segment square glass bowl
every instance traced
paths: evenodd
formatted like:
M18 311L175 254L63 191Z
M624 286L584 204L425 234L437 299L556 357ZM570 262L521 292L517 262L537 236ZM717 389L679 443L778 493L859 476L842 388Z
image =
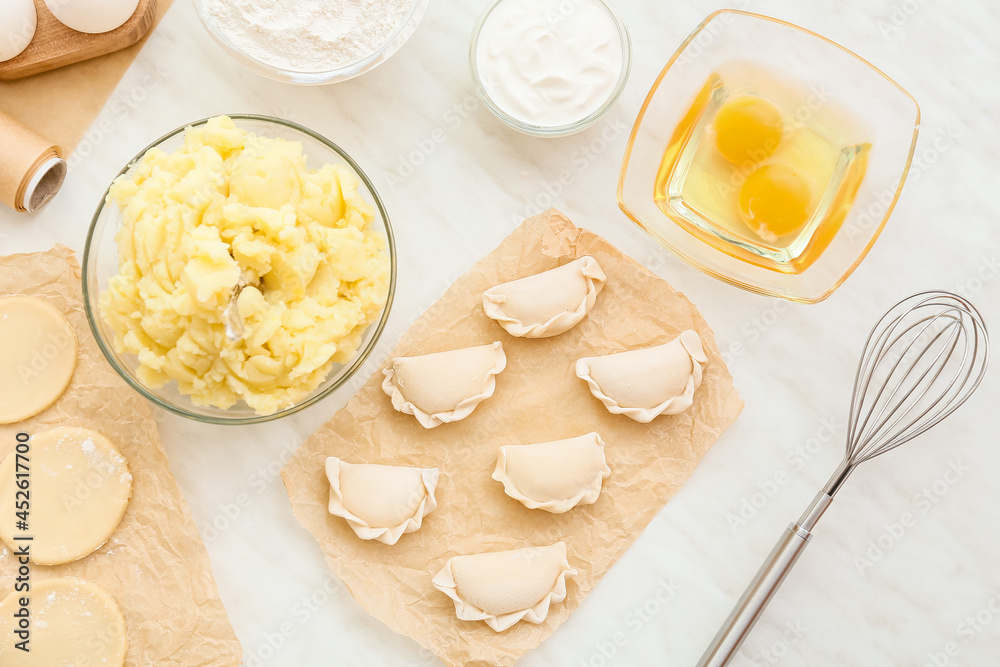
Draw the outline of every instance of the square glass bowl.
M617 197L622 210L651 236L689 264L717 278L753 292L804 303L814 303L825 299L854 271L872 247L892 211L902 189L915 148L920 117L919 107L913 97L891 78L854 53L813 32L776 19L737 10L720 10L707 17L687 38L659 74L640 111L628 142L619 178ZM768 259L766 249L749 252L738 234L712 233L711 228L725 229L706 218L696 225L690 209L674 197L654 199L666 150L679 144L679 128L700 125L690 116L700 96L710 95L710 77L736 63L798 82L803 100L784 121L798 124L826 116L849 115L858 145L865 143L866 167L850 208L842 207L836 224L814 238L813 256L808 262Z

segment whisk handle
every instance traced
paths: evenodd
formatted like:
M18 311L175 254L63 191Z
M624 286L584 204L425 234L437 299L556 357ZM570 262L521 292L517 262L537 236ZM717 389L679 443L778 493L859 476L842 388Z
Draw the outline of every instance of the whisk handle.
M709 647L698 662L698 667L726 667L735 656L753 627L799 557L813 534L797 523L791 523L763 564Z

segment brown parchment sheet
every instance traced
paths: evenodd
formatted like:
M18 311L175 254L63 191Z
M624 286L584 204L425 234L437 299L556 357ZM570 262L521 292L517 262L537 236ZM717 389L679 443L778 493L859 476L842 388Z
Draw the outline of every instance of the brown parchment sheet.
M397 632L413 638L450 665L467 667L508 666L552 634L569 616L684 482L707 450L736 418L743 406L721 357L712 332L691 301L597 235L577 227L553 209L523 223L496 249L463 276L408 329L392 356L429 353L502 340L508 363L497 379L496 393L465 420L425 431L412 416L396 412L381 387L382 373L377 371L343 409L303 444L282 472L296 517L318 540L328 563L364 608ZM562 540L568 544L569 561L580 573L568 581L568 599L553 605L543 625L520 623L499 635L483 623L457 621L452 600L432 587L430 578L454 555L549 544ZM710 360L690 411L641 424L621 415L611 415L573 372L576 358L663 343L689 328L700 333ZM327 514L329 491L323 460L332 454L354 463L377 463L439 468L438 509L426 517L421 531L403 536L395 547L358 539L344 520ZM502 485L490 479L500 446L559 439L597 431L606 442L606 456L612 472L597 503L557 515L526 508L504 494ZM596 257L609 279L588 317L569 332L553 338L529 340L511 337L482 312L481 293L496 284L550 269L586 254Z
M0 111L4 112L61 147L65 156L70 155L100 111L131 64L174 0L158 0L154 22L149 32L137 43L115 52L49 71L13 81L0 81Z
M18 211L26 211L29 207L29 201L25 201L27 184L36 173L43 163L53 157L61 157L59 148L47 139L0 111L0 144L3 148L3 153L0 159L0 202Z
M101 354L91 334L83 307L80 269L73 250L59 244L49 251L0 257L0 296L19 294L40 298L60 309L71 323L79 340L78 364L69 388L53 407L26 421L0 427L0 458L13 451L17 432L35 433L58 426L76 426L97 430L113 441L127 458L133 477L133 495L120 525L105 545L85 558L63 566L31 566L32 581L69 575L95 582L107 590L117 601L126 618L129 646L125 664L131 667L235 666L241 664L242 651L220 599L204 545L169 467L150 408L141 397L117 376ZM0 597L12 591L18 564L8 548L0 543ZM38 372L45 372L42 360L25 360Z

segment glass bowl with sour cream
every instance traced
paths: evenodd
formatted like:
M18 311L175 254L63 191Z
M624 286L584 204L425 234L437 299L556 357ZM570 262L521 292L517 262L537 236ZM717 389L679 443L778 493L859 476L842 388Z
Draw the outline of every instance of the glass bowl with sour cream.
M507 125L526 134L551 137L575 133L596 122L615 104L627 81L631 64L631 44L627 28L615 8L605 0L496 0L485 9L474 27L470 49L470 65L477 92L489 109Z

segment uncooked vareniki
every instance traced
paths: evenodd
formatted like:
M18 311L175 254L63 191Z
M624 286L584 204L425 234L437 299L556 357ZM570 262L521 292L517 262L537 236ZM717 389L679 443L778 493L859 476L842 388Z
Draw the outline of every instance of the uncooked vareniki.
M498 458L492 478L504 485L505 493L530 509L539 509L557 514L566 512L576 506L596 503L601 492L603 480L611 475L606 461L603 441L596 432L585 435L551 442L523 445L508 445L500 447Z
M708 361L698 333L687 329L675 339L666 344L607 355L578 359L576 366L576 375L588 383L591 393L602 402L611 413L625 415L641 423L648 423L661 414L678 414L692 406L694 392L700 385L704 366Z
M506 367L506 358L500 341L490 344L431 354L394 358L384 372L383 391L391 397L393 407L400 412L414 415L421 425L429 429L447 423L458 421L470 415L479 403L493 395L495 388L495 377Z
M350 464L336 457L328 457L325 464L326 474L331 486L328 510L333 515L344 518L360 539L378 541L393 546L403 534L420 530L423 518L437 507L435 492L440 472L435 468L430 469L372 464Z
M568 562L566 543L560 542L547 546L451 557L432 579L433 586L454 600L456 615L460 620L485 622L496 632L504 631L523 619L535 624L543 623L548 613L551 603L564 601L567 593L566 579L578 573Z
M483 307L487 316L495 320L511 335L516 337L541 338L562 334L580 322L595 304L597 296L606 282L606 275L595 258L584 256L557 268L492 287L483 293Z

